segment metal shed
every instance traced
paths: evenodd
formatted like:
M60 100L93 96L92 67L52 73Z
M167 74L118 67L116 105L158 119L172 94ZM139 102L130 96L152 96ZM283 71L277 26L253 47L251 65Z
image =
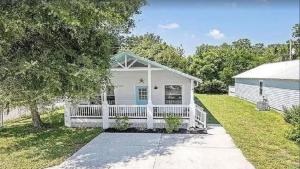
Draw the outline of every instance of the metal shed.
M300 87L299 60L290 61L271 63L262 65L232 77L235 78L235 92L236 96L254 103L261 101L264 97L269 101L269 106L275 109L282 111L284 107L289 108L295 105L299 105L300 99Z

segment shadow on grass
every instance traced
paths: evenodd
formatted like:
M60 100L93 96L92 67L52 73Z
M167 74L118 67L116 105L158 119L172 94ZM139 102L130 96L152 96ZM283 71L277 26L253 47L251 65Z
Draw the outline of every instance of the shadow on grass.
M207 113L207 123L210 124L220 124L219 122L213 115L206 107L201 101L198 97L195 96L194 99L196 104L202 107Z
M0 145L3 145L0 151L0 154L4 154L12 156L19 156L16 154L27 152L21 158L29 159L28 160L33 163L35 162L42 163L38 161L47 161L52 160L61 159L68 156L73 153L100 133L100 129L75 129L64 127L63 112L58 110L56 111L42 116L43 121L47 123L47 127L45 127L39 130L33 128L31 124L31 119L25 119L9 123L3 128L0 129ZM11 142L5 143L5 139L11 140ZM43 165L48 165L46 164L40 164Z

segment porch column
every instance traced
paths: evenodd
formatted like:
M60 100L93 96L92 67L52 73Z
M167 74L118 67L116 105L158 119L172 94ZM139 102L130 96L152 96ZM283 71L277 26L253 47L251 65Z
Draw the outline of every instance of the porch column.
M106 92L107 91L103 92L102 97L103 95L102 104L102 128L105 129L109 128L109 109L107 100L107 96Z
M152 65L148 64L148 71L147 69L148 75L148 86L147 88L148 92L147 90L148 96L147 112L147 127L148 129L152 129L153 127L153 112L152 97L152 93L150 92L152 92L151 88L152 90L151 80L152 82L151 75L151 66Z
M191 80L190 84L191 83L190 89L191 87L190 94L190 111L189 124L189 128L191 127L195 127L195 116L196 106L194 100L194 80Z
M71 116L72 106L68 100L65 100L64 107L64 118L65 126L67 127L71 127Z

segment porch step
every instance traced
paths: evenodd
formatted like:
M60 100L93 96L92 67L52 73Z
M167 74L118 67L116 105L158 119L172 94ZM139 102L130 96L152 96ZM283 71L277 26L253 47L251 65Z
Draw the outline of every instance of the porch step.
M207 134L207 129L205 128L200 127L202 128L200 128L196 126L195 128L189 128L189 133L194 134Z

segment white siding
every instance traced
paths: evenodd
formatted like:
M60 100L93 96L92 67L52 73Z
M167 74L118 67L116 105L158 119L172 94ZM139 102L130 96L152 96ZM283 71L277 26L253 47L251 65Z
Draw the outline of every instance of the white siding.
M135 86L147 86L147 71L128 71L126 72L112 72L112 77L111 81L115 87L115 96L116 104L136 104L135 96ZM164 101L165 95L164 97L165 92L164 87L166 85L182 85L182 104L189 104L190 98L190 82L191 80L172 72L165 70L152 70L152 100L153 104L165 104ZM144 82L140 83L141 77ZM157 86L157 89L154 89L154 86Z
M235 88L236 95L241 98L248 100L255 103L263 98L259 95L259 80L263 80L263 96L265 96L268 100L271 107L280 110L282 110L283 106L290 108L293 105L299 105L300 99L300 91L299 93L300 87L300 82L295 80L286 80L264 79L236 79Z

